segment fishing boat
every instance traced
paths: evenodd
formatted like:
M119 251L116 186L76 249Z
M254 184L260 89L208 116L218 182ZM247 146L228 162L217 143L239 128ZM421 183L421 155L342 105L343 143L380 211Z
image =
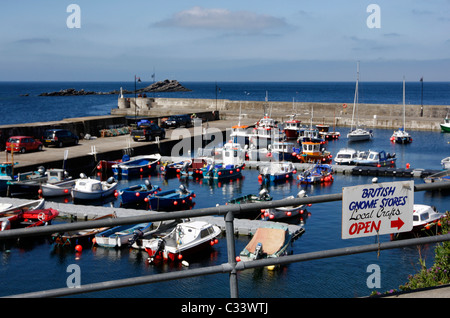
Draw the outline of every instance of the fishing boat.
M171 176L184 174L188 174L188 170L189 168L192 164L192 160L190 159L186 159L176 162L170 163L166 163L162 164L160 168L161 174L167 177Z
M357 64L357 76L355 92L353 109L351 127L350 131L347 135L348 141L365 141L369 140L373 137L373 133L370 129L369 131L365 129L359 127L358 119L355 125L355 111L357 116L357 110L359 102L358 100L359 98L358 88L359 78L359 61Z
M338 165L353 165L354 161L357 157L358 156L358 152L354 149L350 148L344 148L339 150L334 159L334 162Z
M300 131L302 127L301 122L300 120L295 119L295 114L289 115L289 119L283 123L283 127L286 138L287 139L291 139L296 140L299 136L299 131Z
M450 170L445 170L433 174L424 178L424 182L426 183L443 182L450 182Z
M47 182L40 184L40 189L37 191L44 197L55 197L59 196L70 195L72 187L74 186L76 180L69 176L68 176L67 172L63 169L52 169L46 172L48 177Z
M324 140L332 140L339 139L340 135L340 132L336 132L335 130L331 131L329 131L329 125L323 124L318 124L320 125L316 125L317 130L318 128L319 134Z
M442 168L447 170L450 169L450 157L447 157L441 160L441 162Z
M275 258L287 255L292 254L292 244L294 240L294 235L292 235L286 225L277 223L266 227L261 227L257 229L252 238L245 248L240 252L239 256L241 261L250 261L260 259Z
M213 161L209 163L206 167L201 168L202 172L203 178L208 179L220 180L240 177L245 164L245 151L239 143L235 143L231 141L224 145L222 152L222 164L217 164Z
M101 227L99 228L84 229L76 231L63 233L55 233L51 235L52 239L57 245L62 246L72 246L80 244L81 245L93 244L95 241L93 239L96 234L103 232L111 228L109 227ZM114 213L112 214L105 215L92 219L92 221L108 219L117 217Z
M42 165L35 171L30 171L18 173L16 178L12 181L8 181L8 194L13 197L18 196L30 194L38 194L41 184L46 183L48 179L48 175L46 174L46 170Z
M149 256L148 260L151 263L158 261L178 261L183 259L184 257L209 248L218 243L217 237L221 234L221 230L218 226L202 221L190 221L188 222L180 223L168 234L164 236L147 240L143 238L142 243Z
M293 160L303 163L331 163L332 157L331 153L323 148L320 142L310 141L306 141L301 144L301 148L296 148L294 147L292 156Z
M405 117L406 108L405 103L405 80L403 77L403 127L399 128L398 130L394 132L390 139L391 142L403 144L411 143L412 142L412 138L410 134L409 133L405 131L406 124Z
M120 197L123 205L133 204L144 203L147 196L162 190L159 186L152 185L148 179L146 179L143 184L139 184L128 187L117 191L118 196Z
M307 215L308 212L305 204L300 204L298 205L281 207L265 209L261 210L261 219L264 220L269 221L283 219L290 218ZM290 199L307 197L305 190L300 190L295 197L292 195L285 198L286 199Z
M150 232L151 230L152 223L141 223L133 225L123 225L114 227L96 234L95 235L95 243L100 246L105 247L118 247L132 245L137 239L145 236L147 232Z
M278 142L273 142L271 146L271 155L273 159L277 161L281 161L285 160L289 161L292 159L292 155L294 148L297 144L293 142L277 141Z
M393 154L387 153L383 150L371 150L359 152L358 157L354 161L355 165L360 166L373 166L377 167L390 166L395 166L397 158L395 153Z
M267 182L274 182L290 180L296 172L294 165L290 162L282 161L272 162L268 165L260 168L260 174L258 177L260 181Z
M100 180L82 177L82 178L77 179L74 186L71 190L71 195L74 200L92 200L104 198L114 194L119 183L112 176L105 181L100 181Z
M115 177L120 177L127 178L151 173L155 171L157 166L160 162L161 158L161 154L152 154L150 155L138 156L128 161L115 164L111 167Z
M331 165L327 164L317 164L299 174L297 178L300 183L310 184L315 183L332 182L334 178L333 177L333 170Z
M148 195L146 199L149 205L149 208L154 211L169 211L180 210L191 207L193 204L193 198L195 198L195 192L187 189L184 185L180 185L179 189L175 189L164 191L162 191Z

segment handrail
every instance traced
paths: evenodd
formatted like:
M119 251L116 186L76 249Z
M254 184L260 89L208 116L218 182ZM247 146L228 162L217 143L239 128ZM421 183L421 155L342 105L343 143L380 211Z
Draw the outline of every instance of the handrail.
M241 212L245 212L276 207L313 203L319 203L342 200L342 193L317 196L246 204L224 205L215 207L166 213L153 213L145 215L75 223L51 225L44 227L24 229L16 229L0 232L0 240L25 236L31 236L42 235L88 228L119 225L168 220L172 219L213 215L221 215L225 217L228 258L228 263L194 269L152 275L84 285L76 288L63 288L10 296L6 297L58 297L138 285L219 273L230 273L230 295L233 299L238 297L237 272L247 269L272 265L279 265L325 258L334 257L409 246L450 241L450 234L381 243L314 252L268 259L256 260L248 262L236 262L235 255L234 228L233 229L234 217ZM415 185L414 191L420 191L444 189L450 189L450 183L440 182L436 183Z

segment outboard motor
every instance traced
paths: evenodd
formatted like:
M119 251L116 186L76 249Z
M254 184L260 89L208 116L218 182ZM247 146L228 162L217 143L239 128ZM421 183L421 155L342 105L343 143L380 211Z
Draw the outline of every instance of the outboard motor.
M263 189L259 192L259 196L262 200L263 199L267 198L269 194L267 189L263 188L265 189Z
M262 258L263 254L262 247L262 243L258 242L255 248L255 259L259 259Z
M39 166L38 169L38 173L42 175L44 175L46 170L44 166Z
M305 190L300 190L297 195L298 199L299 198L307 197L306 192Z
M147 178L144 182L144 183L146 187L146 188L150 190L152 187L152 185L148 179Z
M160 238L158 239L157 240L157 248L153 256L149 257L148 259L150 263L155 259L157 255L163 251L165 247L165 240L161 238Z
M107 183L110 184L114 183L115 180L114 177L110 177L107 179Z
M184 185L180 185L179 188L181 193L185 194L189 192L188 191Z
M1 222L1 226L0 231L2 231L9 230L11 227L10 221L9 220L5 220Z
M138 229L133 232L133 236L128 239L129 245L131 245L139 239L143 237L144 235L144 233L140 230Z
M82 179L86 179L87 177L87 175L83 173L80 173L80 178Z

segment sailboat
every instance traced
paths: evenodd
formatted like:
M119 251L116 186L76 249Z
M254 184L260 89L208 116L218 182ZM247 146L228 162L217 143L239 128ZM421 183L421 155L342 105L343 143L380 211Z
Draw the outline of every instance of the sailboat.
M350 142L351 141L363 141L370 140L373 136L373 135L372 131L368 131L364 129L358 127L358 122L355 129L353 129L354 121L355 111L358 105L358 98L359 98L358 94L359 72L359 61L357 64L357 78L355 92L353 111L352 118L352 123L350 132L346 135Z
M410 134L405 131L406 124L405 121L405 78L403 78L403 127L394 132L390 139L392 142L397 143L401 143L403 144L412 142L412 138Z

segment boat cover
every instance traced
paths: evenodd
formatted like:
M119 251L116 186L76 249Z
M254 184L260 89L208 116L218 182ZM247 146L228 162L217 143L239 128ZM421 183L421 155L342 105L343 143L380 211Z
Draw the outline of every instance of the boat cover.
M264 254L271 255L275 253L281 249L285 241L285 229L267 228L258 228L255 233L253 237L246 247L246 250L251 253L255 253L255 249L258 243L262 243L262 247Z

